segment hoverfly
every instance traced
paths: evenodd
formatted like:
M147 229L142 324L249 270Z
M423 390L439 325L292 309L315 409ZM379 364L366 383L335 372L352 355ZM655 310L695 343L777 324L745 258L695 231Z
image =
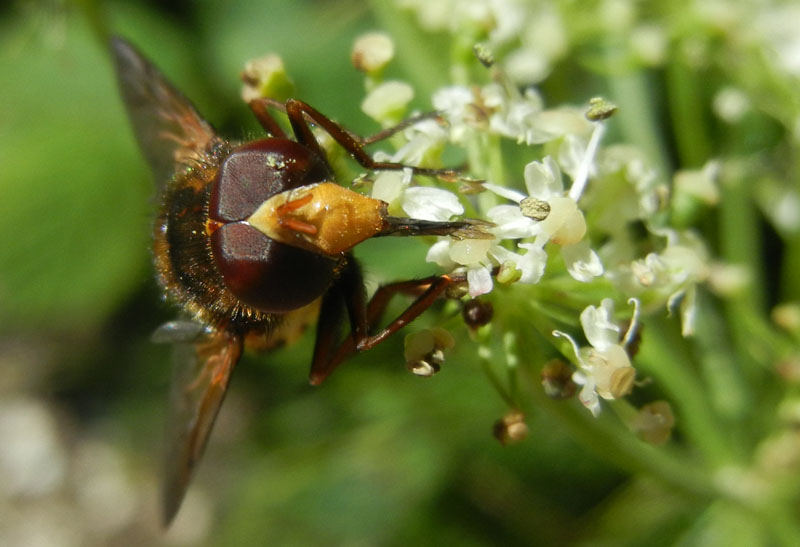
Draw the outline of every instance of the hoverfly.
M358 243L375 236L446 235L480 238L481 226L474 221L437 222L389 216L386 204L337 185L325 153L312 132L312 123L325 131L365 169L408 170L427 176L453 177L453 171L429 169L373 160L363 147L379 139L357 138L307 104L293 99L278 107L287 114L295 140L289 138L268 112L276 103L266 99L252 101L249 106L270 137L242 143L222 139L160 71L123 38L111 38L111 49L121 93L141 148L154 173L160 204L154 230L154 259L158 280L168 298L181 306L187 319L166 323L153 335L156 340L175 342L177 372L173 380L170 423L163 495L163 519L168 525L178 511L194 469L203 451L235 367L245 347L263 347L287 322L317 312L318 324L310 375L311 384L320 384L347 355L374 347L423 312L449 288L465 282L464 275L452 274L383 285L368 302L360 268L349 251ZM398 292L417 296L410 306L382 329L375 327L391 296ZM340 340L338 327L346 313L352 331Z

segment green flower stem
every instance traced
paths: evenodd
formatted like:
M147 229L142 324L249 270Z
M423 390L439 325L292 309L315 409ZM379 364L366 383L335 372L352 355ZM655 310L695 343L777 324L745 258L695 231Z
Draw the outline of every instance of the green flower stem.
M488 345L479 348L479 359L483 372L495 390L509 408L516 408L518 405L507 389L502 383L492 366L493 361L492 357L492 353Z
M728 401L715 406L722 409L720 414L729 416L750 412L746 409L751 403L750 399L751 392L741 371L741 360L731 344L722 308L705 291L698 294L696 325L696 333L693 338L697 349L696 354L704 366L705 381L713 403L715 398L723 398Z
M514 181L506 181L506 173L505 164L501 147L500 138L496 135L491 135L487 146L488 150L488 174L487 178L491 181L496 181L502 184L509 182L508 187L514 187Z
M612 123L618 124L623 135L621 141L636 143L652 162L654 167L663 175L667 175L670 171L666 145L659 129L659 125L653 114L657 109L654 104L653 95L651 84L643 72L637 72L608 78L606 82L609 88L609 99L613 101L620 106L618 113L612 119Z
M797 274L800 270L800 234L785 238L785 250L781 275L781 292L779 297L784 301L800 300L800 278Z
M519 401L520 399L518 376L519 363L517 335L515 331L507 331L503 337L504 351L506 358L508 384L509 386L509 395L513 401Z
M667 324L665 319L651 318L647 320L640 349L635 359L635 363L654 376L659 386L669 393L669 400L676 405L676 415L681 424L681 428L691 440L692 444L700 450L713 468L732 463L733 451L727 436L719 421L703 384L698 376L691 371L695 364L692 356L688 353L686 343L681 337L674 325Z
M751 192L745 187L746 182L740 179L726 178L723 183L728 191L723 192L719 210L719 223L720 251L722 258L728 262L746 268L751 281L748 289L727 300L725 306L734 346L744 365L754 369L760 369L774 360L774 345L766 342L771 340L775 341L774 328L765 321L765 286L760 266L762 253L758 215L753 202Z
M674 56L667 65L667 72L666 77L670 111L681 168L693 168L700 167L711 158L712 153L711 141L707 131L706 123L706 114L702 106L706 103L705 98L701 96L697 75L689 69L684 60L679 56Z

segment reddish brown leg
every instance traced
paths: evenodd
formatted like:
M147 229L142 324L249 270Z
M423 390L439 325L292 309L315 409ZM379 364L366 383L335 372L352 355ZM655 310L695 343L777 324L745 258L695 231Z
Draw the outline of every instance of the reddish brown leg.
M382 287L376 292L367 309L367 318L373 317L376 323L392 296L397 293L407 293L425 289L410 306L378 333L359 339L354 338L357 351L364 351L374 347L412 321L431 306L446 290L455 283L465 280L463 275L448 275L434 276L424 279L393 283Z
M363 144L340 126L306 103L293 99L286 101L286 111L296 137L299 142L319 152L325 157L307 121L306 117L329 133L333 139L337 142L362 166L371 170L397 170L410 169L416 174L456 180L460 175L453 169L435 169L410 166L393 162L377 162L364 150Z
M274 100L262 98L251 100L248 104L262 127L267 133L276 138L288 138L286 134L269 112L269 108L274 106Z
M345 311L347 311L352 333L360 339L366 337L368 333L368 321L366 295L362 274L357 262L349 255L348 259L336 280L323 297L317 328L317 332L310 376L312 380L319 375L319 371L327 369L339 341L340 325Z
M362 146L367 146L386 139L411 126L424 120L439 118L440 114L436 111L432 111L415 115L408 118L391 127L385 129L375 134L368 137L362 137L347 130L348 129L342 128L352 139ZM277 100L269 98L260 98L251 102L251 108L253 108L252 102L257 102L261 103L261 108L271 108L287 114L287 109L286 104ZM313 118L308 115L308 119L313 122ZM269 128L265 127L265 130L272 132ZM257 113L257 117L261 115Z
M340 335L340 328L346 309L345 298L338 285L334 284L324 295L320 309L317 326L315 343L310 374L311 383L315 385L322 381L314 381L320 375L320 371L325 370L333 355Z
M391 127L385 129L375 134L368 137L363 137L353 136L363 146L367 146L388 138L407 128L412 126L421 121L429 119L435 119L440 117L439 112L433 111L415 115L408 118Z
M412 321L422 313L453 284L466 281L464 275L442 275L416 280L397 282L380 287L366 307L366 319L370 328L374 327L394 294L401 293L418 295L414 302L384 328L374 335L368 336L359 334L359 330L355 328L339 346L330 358L318 360L315 347L315 357L309 381L315 385L320 384L342 361L355 352L371 349ZM322 327L322 315L319 326Z

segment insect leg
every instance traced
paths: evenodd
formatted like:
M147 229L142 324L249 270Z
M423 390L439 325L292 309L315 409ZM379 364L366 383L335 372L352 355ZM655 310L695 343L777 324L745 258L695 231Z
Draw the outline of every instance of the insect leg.
M275 108L276 101L264 98L260 98L249 101L248 105L264 130L272 136L276 138L288 138L283 130L269 112L270 107ZM277 104L282 106L281 102Z
M401 131L422 121L430 119L441 119L441 115L439 111L430 111L411 116L401 121L395 125L384 129L374 134L367 137L362 137L344 128L341 128L358 143L362 146L367 146L389 138ZM251 108L253 108L252 102L257 102L261 103L260 108L269 108L277 110L285 114L287 113L286 104L275 99L265 97L251 100ZM308 115L308 120L313 122L313 118ZM270 130L265 127L266 130Z
M412 321L432 305L435 300L444 294L446 290L455 284L465 282L465 275L449 274L451 275L432 276L424 279L396 282L380 287L370 301L366 309L366 316L369 327L375 327L393 295L400 293L417 295L415 301L398 316L376 334L369 336L361 336L355 328L339 346L330 358L317 360L316 351L310 378L312 384L319 385L342 361L355 352L371 349ZM323 326L321 317L319 326Z
M452 169L438 169L410 166L394 162L377 162L364 149L362 143L342 127L325 116L309 105L299 100L289 99L286 103L286 111L298 142L310 147L319 153L322 153L321 148L309 126L306 116L314 123L323 128L337 142L362 166L371 170L397 170L410 169L416 174L441 178L447 180L456 180L461 178L458 172Z
M440 118L441 114L437 111L431 111L412 116L400 122L395 125L382 130L368 137L364 137L354 136L363 147L389 138L401 131L418 123L425 120Z
M365 338L368 333L368 321L366 295L361 271L357 263L352 257L349 257L335 282L326 293L323 299L318 322L316 339L310 376L315 384L322 380L314 382L314 378L327 376L333 368L329 365L337 348L339 337L339 326L345 311L348 313L351 327L351 333L359 339Z

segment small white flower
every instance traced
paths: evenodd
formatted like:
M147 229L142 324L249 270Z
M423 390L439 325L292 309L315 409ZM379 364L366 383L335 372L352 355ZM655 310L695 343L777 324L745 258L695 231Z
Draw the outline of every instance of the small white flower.
M426 262L434 263L446 270L454 270L458 265L451 259L450 254L451 241L448 239L440 239L429 248L426 257Z
M294 91L294 85L287 72L281 57L274 54L268 54L261 57L248 61L243 69L242 76L245 83L242 90L242 98L246 102L266 97L282 99L292 95Z
M429 254L429 258L432 251L436 257L446 253L446 260L466 268L470 296L474 297L490 292L494 286L491 274L492 261L488 251L496 244L493 240L483 239L468 239L456 241L446 239L433 246Z
M412 170L408 168L401 171L383 171L379 173L374 182L371 194L372 198L388 202L390 213L400 215L399 209L408 217L425 220L438 221L448 221L454 216L463 215L464 209L456 195L449 191L438 188L418 186L410 186L412 178Z
M571 192L565 197L564 186L559 165L548 155L541 162L535 161L530 163L525 167L524 178L528 196L512 190L490 183L484 183L485 188L501 196L518 203L521 207L506 206L497 206L489 210L487 217L498 226L492 230L497 237L516 238L535 237L535 245L541 250L549 240L562 246L562 254L571 277L586 283L605 271L599 257L583 239L586 232L586 225L584 217L577 204L580 195L573 197ZM534 198L537 202L546 202L549 208L545 220L537 221L523 213L526 197Z
M456 143L462 143L467 134L473 115L472 110L472 106L475 102L475 97L472 91L466 86L450 86L438 90L432 97L432 102L434 109L441 113L448 122L449 126L450 140Z
M750 99L744 90L734 87L728 86L722 88L715 94L712 104L714 112L718 117L728 123L733 124L738 122L750 111L752 107Z
M509 53L506 59L505 65L509 78L516 83L525 84L529 85L538 83L546 79L551 70L550 59L542 52L536 49L528 47L523 47Z
M573 382L583 386L578 398L596 417L600 411L600 398L611 400L627 395L632 388L635 377L635 370L632 366L626 350L620 342L620 328L611 321L614 308L612 299L604 299L599 308L590 305L581 313L580 320L590 347L579 347L571 336L561 331L554 331L552 335L566 338L572 345L580 370L573 373ZM638 301L632 299L635 309L630 328L623 339L626 344L631 340L638 323Z
M562 256L567 266L568 271L573 278L582 282L590 282L593 278L598 277L604 273L604 268L597 253L591 249L588 242L584 240L574 244L561 246Z
M551 156L547 156L540 162L534 161L527 164L524 170L524 179L528 195L546 201L554 197L559 197L564 195L564 187L560 169L558 165Z
M547 260L547 254L543 249L534 243L519 243L518 248L528 251L524 254L520 255L498 245L493 246L489 252L500 265L511 263L520 273L520 277L517 282L524 284L534 284L538 283L544 273Z
M671 311L677 307L679 302L682 325L682 335L687 336L694 334L694 321L696 313L696 286L708 279L711 269L707 251L701 240L691 232L680 232L669 229L655 229L651 230L667 240L666 247L659 253L650 253L643 259L636 260L609 275L615 282L624 284L626 290L641 293L646 291L651 292L666 300L667 309Z
M632 146L617 144L604 148L598 159L597 170L603 177L602 181L604 194L613 196L615 206L602 208L595 212L593 227L611 234L619 234L625 231L629 223L638 220L649 220L660 209L668 194L669 190L657 171L650 166L641 151Z
M666 31L662 26L654 24L640 24L633 29L631 33L630 42L631 47L636 56L646 64L652 66L660 65L666 57L668 49L668 39Z
M542 278L546 264L547 256L544 250L534 243L520 243L517 248L527 251L523 254L518 254L499 245L499 240L473 239L454 241L450 239L441 239L430 248L426 257L426 261L435 263L444 269L453 271L457 269L466 270L469 289L469 294L473 297L490 292L494 286L491 272L494 266L513 265L521 277L516 281L524 284L535 284Z
M762 10L753 22L758 33L757 34L764 43L761 44L765 51L767 59L773 62L781 70L794 76L800 75L800 37L797 32L796 22L800 16L800 7L792 2L780 7L774 5L768 10Z

